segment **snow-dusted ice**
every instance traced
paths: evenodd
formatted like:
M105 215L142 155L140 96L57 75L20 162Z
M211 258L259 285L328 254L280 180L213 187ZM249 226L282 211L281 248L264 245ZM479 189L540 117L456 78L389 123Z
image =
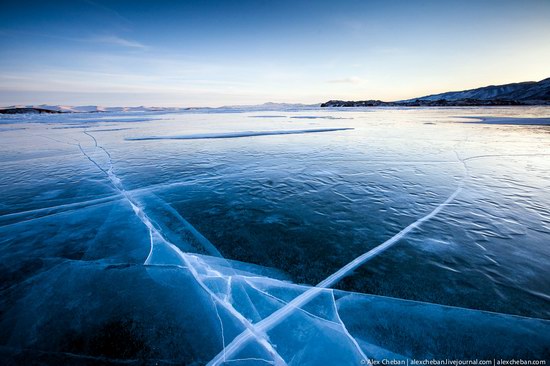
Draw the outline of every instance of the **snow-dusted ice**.
M7 363L87 364L294 365L361 365L369 360L446 359L548 359L550 355L550 138L548 126L480 124L480 117L504 121L525 117L548 118L550 108L375 109L332 109L145 111L4 116L0 120L0 278L0 353Z

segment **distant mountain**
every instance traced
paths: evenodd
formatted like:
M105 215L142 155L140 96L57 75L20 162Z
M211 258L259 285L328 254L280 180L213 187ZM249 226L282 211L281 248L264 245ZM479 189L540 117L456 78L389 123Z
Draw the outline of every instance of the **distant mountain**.
M500 85L493 85L474 89L436 94L426 96L414 99L429 101L442 100L453 101L469 99L482 100L493 100L497 99L504 100L531 102L528 104L533 104L533 102L550 102L550 78L536 82L525 82Z
M216 108L209 108L215 110L243 110L250 111L254 110L263 111L284 111L302 109L315 108L319 107L319 103L313 104L287 103L282 103L268 102L263 104L255 105L236 105L224 106ZM200 107L196 109L201 109Z
M383 106L483 106L506 105L550 105L550 78L536 82L526 82L498 85L494 85L473 89L461 91L457 91L435 94L417 98L392 102L385 102L378 100L350 101L332 100L322 104L321 107L360 107Z

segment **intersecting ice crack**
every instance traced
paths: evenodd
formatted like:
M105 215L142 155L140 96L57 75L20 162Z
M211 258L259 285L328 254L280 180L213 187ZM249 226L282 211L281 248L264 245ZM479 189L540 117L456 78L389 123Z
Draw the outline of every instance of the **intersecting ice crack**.
M261 289L254 285L250 278L243 277L243 280L252 288L261 293L265 296L278 302L284 305L288 304L288 301L285 301L269 293L262 290ZM329 319L325 319L302 308L298 308L300 309L295 309L302 312L313 318L315 318L336 325L342 325L337 322L335 322Z
M254 331L264 334L287 318L293 311L304 306L320 294L325 289L333 285L363 264L391 247L410 232L435 216L455 199L462 190L464 181L469 174L466 164L455 151L458 160L461 162L465 170L465 175L458 185L454 192L443 202L426 215L412 223L388 240L358 257L322 281L316 286L312 287L295 298L286 305L260 321L254 324ZM224 349L209 362L208 365L220 365L225 359L230 358L239 351L250 341L254 334L253 330L247 329L239 335ZM354 344L358 346L355 341Z
M341 279L366 262L391 247L410 232L435 216L444 208L450 204L462 191L464 183L470 176L470 172L466 162L470 160L499 156L545 156L549 154L528 154L506 155L482 155L465 158L461 158L457 151L454 151L458 161L462 164L464 171L464 175L454 192L443 202L434 208L431 212L417 220L380 245L370 250L352 261L321 282L316 286L311 288L295 298L284 306L254 325L254 327L258 332L266 333L286 318L296 309L300 309L312 300L324 290L333 285ZM215 358L210 361L208 365L218 365L223 361L237 353L250 339L253 333L249 330L246 330L238 336L224 349ZM365 360L366 356L362 351L355 339L349 333L338 315L340 323L350 339ZM335 303L333 298L336 314L338 314ZM462 142L466 142L468 138Z
M313 318L319 319L321 321L330 323L342 328L342 330L345 335L352 343L364 361L368 358L360 347L354 337L350 334L345 325L341 319L339 315L335 297L334 296L334 290L330 289L325 289L325 291L329 292L331 296L331 304L336 315L337 322L331 320L322 318L302 308L295 309L304 313ZM278 298L262 290L254 285L252 279L248 278L243 278L249 285L257 291L270 298L287 306L288 302Z
M204 291L209 294L217 310L217 304L221 305L247 329L249 329L257 343L266 350L274 360L273 364L278 365L286 365L286 363L273 347L267 340L265 335L256 332L253 325L229 303L219 298L201 279L199 272L200 268L194 266L195 261L190 259L196 257L184 253L180 250L176 246L165 239L160 230L156 228L152 221L141 208L130 192L125 190L121 181L114 172L111 156L106 149L99 145L95 137L86 131L84 133L93 139L96 148L100 149L109 157L109 168L106 170L99 165L82 147L80 141L76 144L84 156L89 160L99 169L106 174L113 185L128 202L136 215L149 230L151 249L149 255L144 264L149 265L156 241L158 241L163 244L177 256L181 259L195 280Z

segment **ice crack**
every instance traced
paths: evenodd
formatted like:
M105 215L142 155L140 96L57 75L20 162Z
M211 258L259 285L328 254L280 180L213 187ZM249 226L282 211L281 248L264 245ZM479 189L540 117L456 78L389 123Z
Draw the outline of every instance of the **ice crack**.
M84 130L84 133L93 139L96 148L102 149L109 159L109 167L107 171L99 165L82 147L79 141L78 146L83 155L95 165L99 169L106 174L113 185L123 196L131 206L135 214L149 230L151 250L144 264L155 264L150 262L151 257L155 244L155 239L157 239L180 258L201 288L213 299L216 312L218 312L216 303L220 305L224 308L242 324L256 341L262 347L273 357L273 363L279 365L286 365L286 363L273 347L266 339L265 335L257 332L252 324L229 303L221 299L202 281L198 272L190 256L184 253L173 244L168 241L156 227L129 192L125 190L120 179L114 173L111 155L101 146L97 142L94 136ZM225 339L223 341L225 346Z

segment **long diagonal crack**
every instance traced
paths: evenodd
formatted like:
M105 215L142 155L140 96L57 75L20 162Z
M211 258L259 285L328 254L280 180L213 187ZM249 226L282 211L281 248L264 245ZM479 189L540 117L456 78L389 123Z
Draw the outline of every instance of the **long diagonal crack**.
M243 348L251 339L257 333L264 334L287 318L292 312L304 306L318 296L321 292L330 287L348 275L354 270L391 247L412 231L435 216L455 199L462 190L464 180L469 174L465 161L456 154L458 159L465 169L465 175L458 185L454 192L443 202L426 215L417 220L406 227L389 239L376 247L359 256L315 286L304 292L270 315L259 322L254 324L254 330L247 329L239 335L224 349L208 363L209 366L220 365L225 359L230 358ZM360 354L364 357L364 352Z
M504 155L491 154L474 156L466 158L461 158L455 149L455 154L458 160L463 166L465 173L454 192L443 202L434 208L431 212L412 223L383 243L353 260L314 287L312 287L270 315L254 325L256 331L264 334L284 320L295 310L301 308L315 298L324 290L333 285L349 274L354 270L376 256L387 250L412 231L435 216L455 199L462 191L464 182L470 177L470 172L466 163L467 161L491 157L514 156L546 156L550 154L502 154ZM241 349L251 338L252 334L249 330L245 330L214 358L207 365L218 365L224 360L231 357ZM355 340L350 334L349 336L364 358L365 356Z

